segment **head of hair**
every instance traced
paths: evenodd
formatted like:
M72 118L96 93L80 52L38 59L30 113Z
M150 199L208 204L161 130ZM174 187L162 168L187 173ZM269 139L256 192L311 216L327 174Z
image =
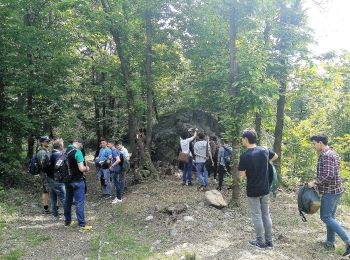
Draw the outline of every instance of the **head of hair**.
M244 130L242 134L242 138L247 138L248 142L251 144L256 144L257 140L257 135L254 129L250 129L248 128Z
M60 138L56 138L54 141L53 145L53 149L60 150L64 149L63 148L63 140Z
M84 144L84 143L83 139L79 138L75 138L73 141L73 143L77 143Z
M117 143L117 145L123 145L123 142L120 140L118 140Z
M107 142L115 146L116 142L114 140L110 140Z
M189 134L188 131L184 131L186 130L182 131L182 133L180 135L181 139L186 139L187 138Z
M199 139L203 140L205 138L205 134L203 133L199 133L198 136Z
M106 138L103 138L103 136L100 140L100 142L104 142L102 141L107 142Z
M328 143L328 138L327 136L322 134L317 134L319 135L315 135L311 136L310 141L322 142L325 145L329 144Z

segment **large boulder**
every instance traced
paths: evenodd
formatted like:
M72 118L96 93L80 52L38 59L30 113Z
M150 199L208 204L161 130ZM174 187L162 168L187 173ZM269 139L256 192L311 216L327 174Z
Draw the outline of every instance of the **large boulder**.
M229 206L228 205L227 203L220 192L217 190L211 190L205 192L205 197L206 201L208 204L217 208L221 208Z
M176 112L167 114L160 117L157 124L153 127L153 148L152 159L156 161L166 161L172 163L177 159L179 145L180 135L183 131L192 128L198 128L202 132L209 135L215 134L219 136L224 132L224 127L212 116L204 111L185 109L181 109Z

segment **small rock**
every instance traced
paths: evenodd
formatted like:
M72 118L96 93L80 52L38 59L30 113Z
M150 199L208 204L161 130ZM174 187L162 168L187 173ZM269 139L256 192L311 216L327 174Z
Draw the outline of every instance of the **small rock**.
M154 246L158 245L163 241L159 240L156 240L153 244Z
M155 251L155 247L153 246L150 247L150 252L154 252Z
M173 236L177 236L178 232L175 227L174 227L170 229L170 235Z
M165 253L167 256L170 256L174 254L176 252L173 250L171 250Z
M116 255L120 252L116 251L112 254Z
M148 218L147 216L145 220L148 221L153 220L154 217L151 215L148 216Z
M194 218L191 216L184 216L184 221L194 221Z
M217 208L221 208L229 206L228 205L226 201L225 201L222 195L219 191L215 190L209 190L211 191L206 191L205 194L206 202L207 200L208 204Z
M203 202L201 202L197 205L200 207L204 207L205 205L205 203Z

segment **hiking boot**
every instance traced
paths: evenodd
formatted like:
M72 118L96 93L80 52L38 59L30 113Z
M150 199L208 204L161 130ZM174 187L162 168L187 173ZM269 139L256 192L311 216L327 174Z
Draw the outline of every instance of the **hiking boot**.
M323 247L327 250L333 251L335 250L335 246L334 243L333 243L326 241L322 241L321 243L322 247Z
M119 199L116 197L112 202L112 204L121 203L122 201L123 200Z
M46 214L51 214L49 209L43 209L43 212L41 213Z
M341 256L346 257L350 256L350 244L348 244L345 252L345 253Z
M270 242L266 242L265 244L266 248L273 248L273 244L270 240Z
M250 246L254 246L260 249L262 249L266 248L266 245L255 240L249 240L248 242Z
M204 187L201 185L196 189L199 191L201 191Z
M86 226L80 226L79 231L82 232L88 231L92 229L92 226L84 225Z

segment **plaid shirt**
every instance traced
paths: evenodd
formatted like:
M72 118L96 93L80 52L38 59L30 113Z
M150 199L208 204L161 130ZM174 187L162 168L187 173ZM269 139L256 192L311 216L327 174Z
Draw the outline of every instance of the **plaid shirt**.
M317 170L317 184L319 192L322 194L326 193L331 194L341 194L344 190L342 186L342 181L339 175L339 171L340 159L337 153L333 149L328 148L327 150L323 151L320 155L318 159Z

